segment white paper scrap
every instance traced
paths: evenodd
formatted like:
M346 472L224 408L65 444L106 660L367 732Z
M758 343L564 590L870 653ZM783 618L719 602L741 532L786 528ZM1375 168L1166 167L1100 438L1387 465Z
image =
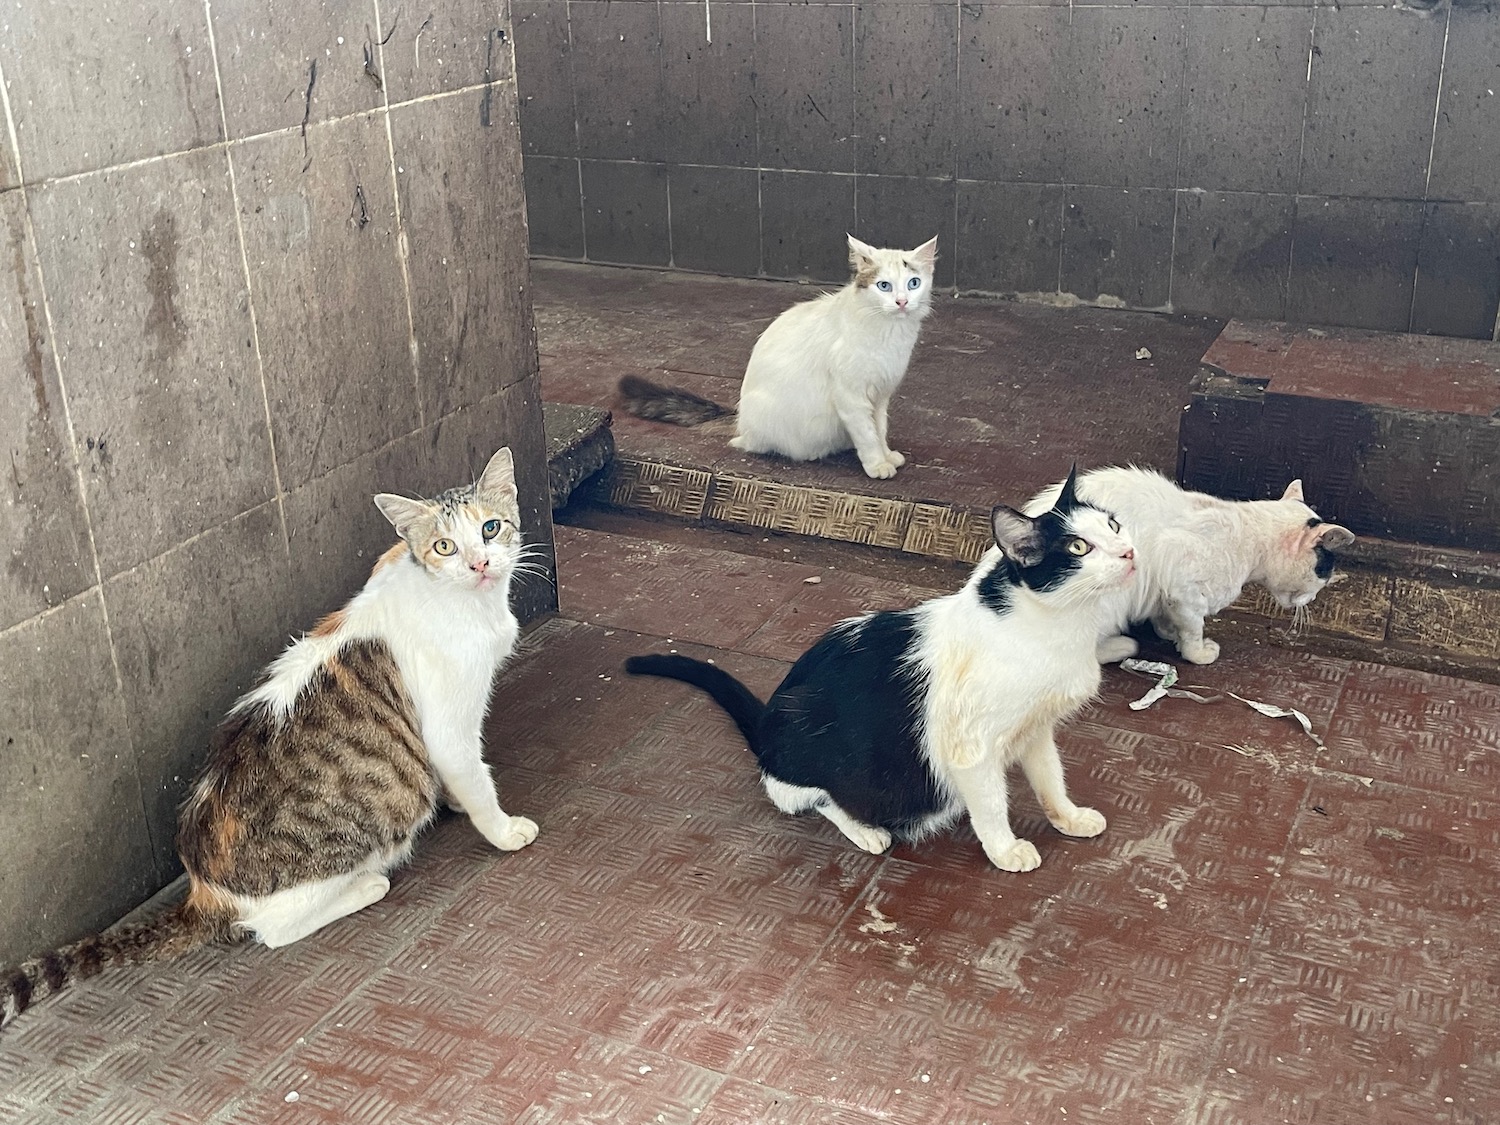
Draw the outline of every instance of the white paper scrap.
M1174 667L1164 663L1130 658L1121 662L1121 667L1128 671L1141 673L1158 677L1158 682L1140 698L1129 703L1130 709L1139 711L1147 708L1168 693L1168 689L1177 681L1178 674Z
M1130 709L1139 711L1147 708L1163 697L1188 699L1201 704L1217 702L1226 695L1245 704L1261 714L1273 718L1290 718L1297 722L1318 747L1324 746L1324 740L1314 732L1311 721L1304 713L1292 708L1285 708L1250 699L1228 691L1221 695L1202 695L1196 691L1174 686L1179 679L1176 668L1163 662L1130 659L1123 660L1120 665L1124 670L1158 677L1158 682L1139 699L1129 703Z

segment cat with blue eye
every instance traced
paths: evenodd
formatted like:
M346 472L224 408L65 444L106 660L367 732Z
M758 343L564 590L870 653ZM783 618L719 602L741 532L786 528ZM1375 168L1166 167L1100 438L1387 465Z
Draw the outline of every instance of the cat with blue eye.
M904 376L930 302L938 239L934 238L913 250L876 248L847 235L852 278L842 289L798 304L780 314L758 338L746 367L737 411L679 388L662 387L634 375L621 379L619 388L627 410L640 417L682 425L734 420L737 431L728 444L746 452L775 454L799 461L815 460L853 448L869 478L891 478L906 460L888 444L888 404Z

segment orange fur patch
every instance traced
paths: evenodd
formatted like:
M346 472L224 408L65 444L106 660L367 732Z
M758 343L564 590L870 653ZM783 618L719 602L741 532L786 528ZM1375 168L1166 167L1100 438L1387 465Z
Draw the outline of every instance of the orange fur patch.
M877 278L880 269L875 263L863 258L857 258L852 263L855 269L855 283L858 288L867 288L873 284Z
M327 614L317 622L310 635L317 637L322 637L334 634L343 626L345 619L345 611L341 609Z
M215 917L234 918L237 914L232 895L227 891L206 881L189 871L190 888L187 898L187 905L204 917Z
M340 657L335 656L326 662L325 666L339 688L346 693L358 694L359 686L357 679Z
M372 570L372 576L384 568L399 562L402 557L409 552L409 548L405 541L400 541L384 552L377 561Z

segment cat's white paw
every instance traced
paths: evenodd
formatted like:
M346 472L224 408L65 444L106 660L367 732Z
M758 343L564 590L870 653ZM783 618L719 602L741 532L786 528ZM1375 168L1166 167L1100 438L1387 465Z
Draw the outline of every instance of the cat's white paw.
M905 465L907 459L899 452L890 449L887 454L887 459L895 468L899 469Z
M899 466L891 461L883 459L877 462L863 464L864 471L871 479L888 479L894 477Z
M490 838L490 842L500 850L513 851L523 848L536 839L539 829L535 822L525 817L511 816L505 830Z
M1107 826L1107 821L1103 814L1093 808L1077 807L1070 815L1050 821L1059 832L1072 837L1087 838L1095 837L1102 833Z
M846 830L846 834L861 850L878 855L887 851L891 845L892 839L890 832L880 827L857 824Z
M1199 645L1188 645L1179 649L1185 660L1195 664L1204 665L1213 663L1220 654L1220 646L1215 640L1204 638Z
M1139 652L1139 643L1134 639L1123 634L1099 640L1096 651L1096 658L1100 664L1115 663L1134 656Z
M1013 872L1028 872L1036 869L1041 863L1040 855L1034 844L1027 840L1018 839L1000 851L993 852L986 848L986 853L993 864L1000 869Z

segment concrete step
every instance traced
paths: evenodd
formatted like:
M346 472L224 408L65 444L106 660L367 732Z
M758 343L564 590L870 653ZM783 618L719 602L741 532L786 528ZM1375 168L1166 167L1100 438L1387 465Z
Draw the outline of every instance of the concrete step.
M1078 464L1135 463L1171 472L1178 456L1178 422L1221 325L1217 322L1092 309L1056 309L994 301L946 300L934 311L892 412L892 442L910 461L891 481L865 478L852 453L811 464L739 454L716 425L687 429L639 420L619 410L615 390L620 375L633 372L733 405L748 349L771 315L807 293L787 285L695 279L693 284L627 285L632 271L572 269L537 273L536 302L544 395L614 411L615 456L558 514L559 522L587 524L589 512L612 511L632 533L662 535L668 523L750 539L793 535L842 549L880 553L914 564L961 568L976 561L990 543L988 513L994 502L1019 503ZM1366 538L1343 555L1343 577L1318 598L1306 629L1296 633L1268 596L1254 588L1224 614L1225 626L1279 644L1500 682L1500 554ZM1300 472L1287 465L1273 491L1298 474L1312 480L1313 454Z

